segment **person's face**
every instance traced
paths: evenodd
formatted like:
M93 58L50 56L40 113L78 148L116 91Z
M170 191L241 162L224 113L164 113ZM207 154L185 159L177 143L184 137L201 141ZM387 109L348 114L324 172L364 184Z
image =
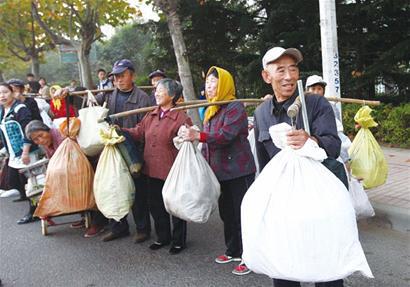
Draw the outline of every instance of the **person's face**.
M128 69L123 72L119 74L115 74L114 77L116 86L121 90L123 91L127 91L131 89L133 85L133 82L134 74Z
M71 87L76 87L76 81L72 81L70 84Z
M291 97L294 93L297 87L297 81L299 78L299 70L296 64L296 60L291 57L286 55L281 57L277 60L267 65L266 69L262 70L262 76L264 80L267 84L271 84L273 90L276 97L278 101L283 101Z
M24 87L17 86L11 85L13 92L14 95L17 99L22 93L23 95L24 89Z
M7 107L9 107L13 102L14 101L13 92L10 90L5 86L0 86L0 105Z
M41 86L45 86L46 83L44 79L40 79L39 82L39 83Z
M155 76L151 78L151 85L155 87L157 87L158 83L162 78L163 80L163 77L159 76Z
M172 97L170 97L167 90L164 86L160 84L160 85L157 86L155 93L155 97L157 105L161 107L168 107L172 105Z
M98 71L98 77L100 81L104 80L106 77L106 73L104 71L100 71L99 73Z
M208 98L210 99L214 98L217 94L217 90L219 79L213 75L209 75L206 79L205 86L205 91Z
M308 92L315 94L317 94L321 96L324 96L325 91L323 86L318 84L308 87Z
M35 144L44 146L48 147L51 146L52 142L52 138L50 132L39 130L41 131L36 131L31 133L31 139Z
M27 76L27 81L34 81L34 77L32 76Z

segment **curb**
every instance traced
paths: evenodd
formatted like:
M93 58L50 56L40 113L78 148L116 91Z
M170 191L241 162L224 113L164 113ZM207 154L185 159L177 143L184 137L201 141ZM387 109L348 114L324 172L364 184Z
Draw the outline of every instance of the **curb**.
M375 217L374 217L369 220L375 221L380 225L387 228L402 232L409 233L410 235L410 210L404 208L371 201L371 203L376 213Z

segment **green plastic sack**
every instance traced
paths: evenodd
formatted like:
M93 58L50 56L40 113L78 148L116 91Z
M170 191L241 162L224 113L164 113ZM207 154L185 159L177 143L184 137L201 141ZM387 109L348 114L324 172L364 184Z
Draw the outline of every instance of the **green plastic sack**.
M359 179L363 179L363 186L367 189L375 187L384 184L387 178L387 171L388 173L387 163L383 153L378 143L369 129L370 127L374 127L378 125L374 120L370 114L372 110L369 106L363 106L355 115L354 119L361 127L352 144L348 151L351 159L351 171L353 176Z

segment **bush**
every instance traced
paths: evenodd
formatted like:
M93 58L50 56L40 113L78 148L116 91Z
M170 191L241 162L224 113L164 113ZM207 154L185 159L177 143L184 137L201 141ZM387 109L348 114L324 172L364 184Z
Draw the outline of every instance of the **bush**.
M376 127L371 129L375 137L379 142L392 145L393 146L405 148L410 148L410 102L399 106L395 107L390 104L382 104L376 107L372 107L373 110L372 115L377 123L380 124ZM355 124L354 119L356 112L360 109L361 105L351 104L343 105L343 122L345 133L351 137L353 137L357 132L354 127Z

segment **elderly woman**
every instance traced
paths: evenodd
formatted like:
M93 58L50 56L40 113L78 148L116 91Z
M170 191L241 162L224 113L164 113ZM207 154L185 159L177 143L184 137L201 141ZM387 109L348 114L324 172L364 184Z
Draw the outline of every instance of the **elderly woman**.
M199 132L193 129L187 129L183 134L184 139L191 141L198 140L203 143L202 151L218 179L221 187L221 195L219 201L219 212L224 225L225 244L227 248L224 255L219 256L215 259L216 263L223 264L235 261L241 261L242 248L240 208L243 197L254 179L256 168L250 145L247 139L248 133L248 124L247 115L243 105L237 101L229 104L211 106L207 108L204 121L204 132ZM235 90L233 78L229 72L219 67L211 67L207 74L205 86L206 97L209 102L215 102L235 99ZM235 267L232 273L242 275L250 273L246 265L242 263Z
M26 126L32 119L32 115L28 107L13 97L13 90L12 86L6 83L0 83L0 118L1 138L3 145L7 150L9 157L6 166L8 176L6 182L2 182L3 187L19 190L20 198L14 201L20 201L27 200L25 193L25 184L28 182L24 175L19 174L18 169L23 168L33 160L35 160L35 151L37 150L37 146L33 145L31 141L25 137L24 133L22 132ZM35 207L31 201L29 201L29 212L16 223L23 224L32 222L36 220L32 215L34 214Z
M144 141L144 166L142 172L147 178L149 209L154 220L157 239L149 248L155 250L159 249L171 243L170 254L176 254L180 252L185 248L186 236L186 222L171 215L173 228L171 234L171 229L170 216L167 212L164 205L162 195L162 189L169 172L174 162L178 152L173 143L173 139L182 125L192 125L190 118L183 111L171 111L182 95L182 88L181 84L174 80L166 78L159 81L156 89L155 96L158 107L153 111L147 114L143 119L136 127L129 129L122 129L129 132L135 141Z

